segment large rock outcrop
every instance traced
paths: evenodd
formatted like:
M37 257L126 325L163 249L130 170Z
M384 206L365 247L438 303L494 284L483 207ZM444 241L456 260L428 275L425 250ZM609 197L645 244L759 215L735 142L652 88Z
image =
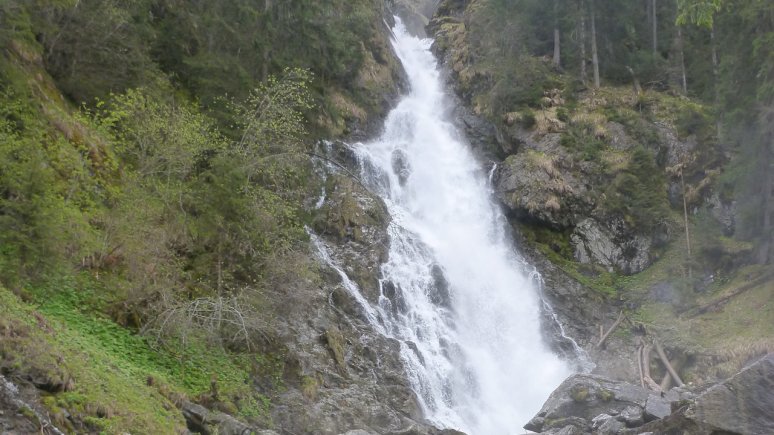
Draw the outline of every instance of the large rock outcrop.
M619 218L614 218L605 225L592 218L587 218L580 222L575 228L571 236L571 243L574 249L574 256L577 261L584 264L594 263L602 266L611 271L619 270L626 274L633 274L643 271L651 262L651 247L653 243L652 238L644 235L628 231L625 223Z
M694 392L681 388L675 388L665 393L656 393L634 385L593 375L576 375L565 380L551 395L537 415L525 425L526 429L545 434L623 434L630 435L651 433L656 434L684 434L688 435L721 434L760 435L774 433L774 354L770 354L748 366L731 378L714 386Z

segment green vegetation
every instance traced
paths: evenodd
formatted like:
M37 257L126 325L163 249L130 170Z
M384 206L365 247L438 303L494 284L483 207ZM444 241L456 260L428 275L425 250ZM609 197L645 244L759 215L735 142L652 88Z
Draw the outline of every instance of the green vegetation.
M302 203L320 187L307 154L313 132L331 137L345 132L346 126L383 110L382 97L392 88L393 68L384 37L380 1L274 2L239 0L197 5L164 0L100 1L10 0L0 3L0 308L1 315L0 370L12 378L40 377L45 403L60 426L72 432L173 433L184 426L178 407L185 398L264 426L270 426L271 395L284 389L285 354L274 338L277 318L286 312L299 291L317 280L303 225L312 221Z

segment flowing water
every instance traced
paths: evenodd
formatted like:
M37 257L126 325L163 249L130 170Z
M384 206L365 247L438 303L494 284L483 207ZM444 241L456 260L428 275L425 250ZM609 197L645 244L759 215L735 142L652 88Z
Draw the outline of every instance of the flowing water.
M474 157L464 138L450 120L450 109L436 60L430 51L431 40L411 37L399 21L393 31L393 46L407 73L411 90L388 116L381 136L373 142L351 146L359 159L362 182L383 198L391 215L389 260L382 267L381 296L377 305L370 306L339 266L334 264L320 240L313 237L323 260L338 270L347 289L357 298L377 331L401 341L403 363L428 420L441 427L460 429L472 435L523 434L522 426L537 412L548 395L570 372L569 366L548 350L540 331L541 302L533 269L523 262L512 245L503 215L492 199L491 176Z

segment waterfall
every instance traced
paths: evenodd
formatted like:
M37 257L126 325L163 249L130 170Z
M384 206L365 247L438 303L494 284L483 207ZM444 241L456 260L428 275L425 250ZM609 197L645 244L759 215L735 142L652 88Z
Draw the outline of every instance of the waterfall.
M379 303L370 307L357 288L327 254L317 238L313 238L323 260L340 272L349 292L362 304L377 331L401 341L404 366L427 419L438 427L453 428L475 435L524 433L521 427L537 412L552 390L570 373L570 368L547 348L540 331L541 302L531 268L518 255L506 230L506 220L493 200L490 179L494 170L487 172L473 156L463 136L453 125L437 63L430 50L431 40L414 38L397 19L392 44L408 75L411 90L388 115L382 135L373 142L351 145L360 163L360 175L364 183L384 200L392 219L388 229L390 239L389 260L382 266Z

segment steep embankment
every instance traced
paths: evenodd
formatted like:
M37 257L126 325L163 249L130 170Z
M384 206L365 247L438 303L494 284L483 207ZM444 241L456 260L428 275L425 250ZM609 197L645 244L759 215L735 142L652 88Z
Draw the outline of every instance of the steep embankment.
M557 67L542 36L529 33L540 29L540 6L525 2L521 7L506 7L500 2L484 0L458 1L444 0L429 27L436 37L436 52L446 61L454 88L470 109L496 127L480 149L496 162L495 186L525 252L544 274L547 294L573 335L589 350L598 366L597 371L617 378L639 381L636 353L641 342L661 341L687 381L698 383L731 375L748 359L772 350L772 279L767 265L755 265L753 245L734 236L735 224L740 219L733 192L730 155L718 140L712 105L679 95L663 77L642 88L639 77L647 67L623 76L615 76L616 62L634 45L608 46L605 55L612 56L603 72L603 86L596 89L591 82L591 63L586 82L578 79L576 73ZM578 68L579 34L563 39L564 55ZM624 320L601 347L596 343L621 312ZM585 25L583 9L561 12L574 18L574 25ZM653 363L654 377L669 379L661 365ZM606 32L618 31L615 22L607 20Z
M409 430L428 433L402 368L396 343L374 334L340 284L340 278L318 262L304 227L309 225L358 266L353 275L371 289L376 287L386 222L379 201L346 175L321 179L312 159L314 137L365 136L377 126L401 88L401 70L390 49L385 5L380 1L280 2L233 1L196 5L172 1L42 2L11 1L0 4L0 340L1 405L9 410L0 417L2 430L40 430L44 432L173 433L188 429L206 433L237 433L249 427L291 433L340 433L354 428L386 433ZM328 201L313 208L323 187Z

